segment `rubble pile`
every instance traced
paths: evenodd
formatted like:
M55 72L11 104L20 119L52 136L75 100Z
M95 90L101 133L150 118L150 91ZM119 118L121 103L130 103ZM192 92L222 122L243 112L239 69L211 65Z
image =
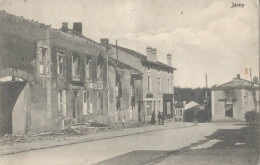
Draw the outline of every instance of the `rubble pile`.
M85 124L78 124L67 127L56 132L47 132L38 134L18 135L5 134L4 136L0 137L0 145L12 145L15 143L19 143L32 142L49 140L54 139L59 137L63 137L77 135L86 135L95 133L102 130L106 130L108 128L104 125L97 123L87 123Z

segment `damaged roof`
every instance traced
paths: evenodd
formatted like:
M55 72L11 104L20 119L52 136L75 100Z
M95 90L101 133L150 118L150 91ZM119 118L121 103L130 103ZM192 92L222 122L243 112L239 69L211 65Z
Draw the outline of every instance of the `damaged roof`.
M116 60L117 59L115 59L111 57L109 57L109 65L111 66L115 66L121 69L127 69L131 71L131 75L132 74L142 75L142 72L135 68L131 66Z

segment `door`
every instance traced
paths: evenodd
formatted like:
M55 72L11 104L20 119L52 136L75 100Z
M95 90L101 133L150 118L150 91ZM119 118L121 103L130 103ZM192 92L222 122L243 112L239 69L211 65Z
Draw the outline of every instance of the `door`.
M141 111L142 107L141 109L142 105L142 102L139 101L138 104L138 121L141 122Z
M225 117L229 117L233 118L233 104L225 104Z
M73 117L75 120L78 116L78 103L77 99L78 91L73 91L72 104Z

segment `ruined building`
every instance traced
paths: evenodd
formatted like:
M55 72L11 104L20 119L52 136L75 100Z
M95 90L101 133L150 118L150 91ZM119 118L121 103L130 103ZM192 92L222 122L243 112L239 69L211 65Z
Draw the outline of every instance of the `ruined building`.
M90 121L108 124L119 123L123 118L127 121L142 122L149 122L152 111L164 111L167 118L173 117L173 73L175 69L171 65L171 54L167 55L168 61L168 65L162 63L157 61L156 49L147 48L147 57L141 54L131 50L109 44L108 39L103 39L98 43L82 35L82 22L75 22L72 29L68 29L68 23L63 22L60 29L54 29L47 25L9 14L4 11L0 11L0 134L10 133L17 134L36 133L57 130L78 123L84 123Z

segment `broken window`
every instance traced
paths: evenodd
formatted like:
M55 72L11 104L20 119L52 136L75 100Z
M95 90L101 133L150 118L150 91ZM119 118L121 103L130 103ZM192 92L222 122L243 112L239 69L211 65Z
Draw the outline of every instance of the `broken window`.
M66 90L62 90L58 91L58 111L60 116L66 116Z
M92 78L92 63L91 59L85 59L85 79L88 80Z
M46 75L47 73L47 51L48 49L44 47L39 47L38 54L39 71L39 74L42 75Z
M98 58L97 65L97 79L100 81L104 80L103 79L103 60L99 59Z
M61 78L65 78L66 74L65 71L66 73L65 66L65 57L63 52L57 52L57 75L63 77Z
M79 76L80 70L79 65L80 63L79 56L74 55L73 57L72 55L72 79L78 81L80 78L80 74Z
M121 80L120 75L119 73L116 73L115 88L115 94L117 98L123 97L122 96L122 84Z

